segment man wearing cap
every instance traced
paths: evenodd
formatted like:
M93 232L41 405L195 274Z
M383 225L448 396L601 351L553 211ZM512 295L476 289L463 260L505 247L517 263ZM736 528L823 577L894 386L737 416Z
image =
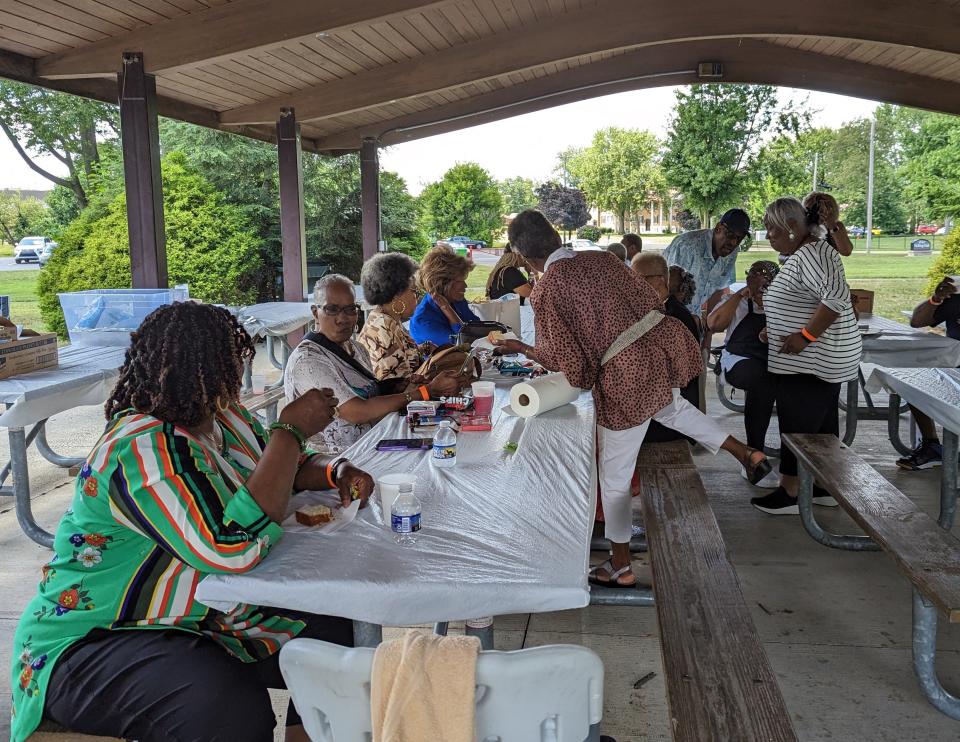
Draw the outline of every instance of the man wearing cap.
M724 290L736 281L736 263L738 248L750 230L750 219L742 209L729 209L713 229L703 229L686 232L677 236L665 250L664 256L669 265L679 265L692 274L696 283L696 291L690 305L696 315L705 303L708 311L719 301Z

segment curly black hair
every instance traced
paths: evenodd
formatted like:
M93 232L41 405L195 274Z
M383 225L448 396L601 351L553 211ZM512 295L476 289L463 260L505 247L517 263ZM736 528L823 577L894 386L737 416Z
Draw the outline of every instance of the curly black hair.
M193 302L176 302L153 310L131 336L131 342L117 383L105 406L106 419L110 420L118 413L132 409L177 425L194 426L216 412L217 408L238 400L242 384L244 361L253 359L255 352L253 341L234 316L224 308Z
M409 289L419 266L414 260L405 254L396 252L392 253L380 253L372 257L363 265L360 282L363 289L365 301L373 305L382 306L388 304Z

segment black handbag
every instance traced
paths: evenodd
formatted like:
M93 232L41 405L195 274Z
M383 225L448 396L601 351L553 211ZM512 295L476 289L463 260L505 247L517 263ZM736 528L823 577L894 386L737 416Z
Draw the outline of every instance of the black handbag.
M492 331L511 332L510 328L502 323L494 321L472 321L463 324L458 335L457 344L470 346L475 340L485 337Z

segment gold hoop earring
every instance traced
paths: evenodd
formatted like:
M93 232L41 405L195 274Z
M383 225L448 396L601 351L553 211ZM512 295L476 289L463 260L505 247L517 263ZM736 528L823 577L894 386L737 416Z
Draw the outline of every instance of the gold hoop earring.
M406 311L407 308L405 303L402 299L397 301L394 301L391 305L391 311L395 314L402 316ZM401 307L398 311L397 307L398 302Z
M230 408L229 401L226 405L221 402L221 398L219 394L215 401L216 406L218 411L224 412Z

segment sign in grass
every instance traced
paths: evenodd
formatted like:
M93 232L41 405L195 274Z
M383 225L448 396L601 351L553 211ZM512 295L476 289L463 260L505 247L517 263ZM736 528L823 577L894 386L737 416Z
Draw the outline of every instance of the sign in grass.
M921 238L914 240L910 243L910 248L911 254L916 255L920 254L924 255L928 255L932 253L932 245L930 240Z

